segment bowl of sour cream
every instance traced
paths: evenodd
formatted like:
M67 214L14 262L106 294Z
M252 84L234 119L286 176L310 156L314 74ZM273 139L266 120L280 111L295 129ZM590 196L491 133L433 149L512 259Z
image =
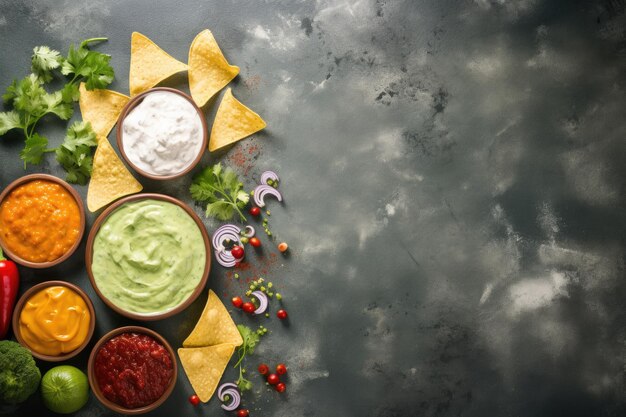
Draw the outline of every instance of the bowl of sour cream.
M146 91L132 98L121 112L117 127L117 143L123 157L130 166L141 175L156 180L165 180L180 177L192 170L202 157L208 141L206 122L202 112L188 95L176 89L164 87L157 87Z

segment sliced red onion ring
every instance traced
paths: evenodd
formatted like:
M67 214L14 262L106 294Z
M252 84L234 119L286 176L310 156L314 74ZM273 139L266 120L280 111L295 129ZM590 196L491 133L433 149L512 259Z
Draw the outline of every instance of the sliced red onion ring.
M244 229L245 230L243 234L244 237L250 238L254 236L255 235L255 231L254 227L250 226L251 225L246 225Z
M240 404L241 397L236 384L232 383L223 383L218 389L218 397L223 403L225 400L225 396L229 395L232 401L228 405L222 404L221 406L224 410L229 411L235 410Z
M255 187L254 192L254 196L253 196L255 204L259 207L264 207L265 205L264 199L267 194L272 195L276 197L278 201L282 201L282 195L278 190L273 187L266 184L262 184Z
M212 242L217 260L219 264L225 267L232 267L237 264L238 260L234 258L230 251L226 249L223 243L226 239L237 242L237 245L242 246L240 238L241 229L237 226L232 224L225 224L217 229L212 236Z
M257 291L252 292L251 295L255 297L259 300L259 306L254 312L255 316L263 313L267 310L268 304L268 299L267 295L262 292L257 290Z
M269 179L276 183L280 180L278 176L275 172L271 171L266 171L261 174L260 181L261 184L267 184Z

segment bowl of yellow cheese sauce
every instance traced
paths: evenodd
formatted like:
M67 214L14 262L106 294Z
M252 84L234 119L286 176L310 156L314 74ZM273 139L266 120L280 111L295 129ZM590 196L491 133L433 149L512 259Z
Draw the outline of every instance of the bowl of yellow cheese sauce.
M13 329L18 342L30 350L33 355L40 359L53 362L66 360L80 353L89 342L95 329L95 312L90 299L79 287L64 281L47 281L34 286L25 292L16 305L13 316Z

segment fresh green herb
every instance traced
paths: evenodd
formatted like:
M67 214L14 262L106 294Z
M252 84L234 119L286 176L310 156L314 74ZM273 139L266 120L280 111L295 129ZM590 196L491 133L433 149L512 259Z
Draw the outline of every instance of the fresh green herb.
M243 344L237 349L238 356L238 360L234 367L239 369L239 378L236 383L240 391L243 391L252 389L252 382L248 380L243 376L245 372L243 365L243 360L246 356L254 353L254 350L264 332L255 331L244 325L236 325L243 339Z
M59 52L46 46L34 47L31 62L31 74L19 81L15 79L2 97L4 102L13 106L12 110L0 113L0 136L13 129L21 129L25 138L25 146L20 155L25 167L29 164L39 164L46 152L57 152L57 159L68 172L68 181L84 184L90 175L91 157L82 145L80 149L63 148L70 137L70 142L78 137L74 125L67 131L66 142L62 147L49 149L47 138L35 132L36 125L41 118L49 114L54 114L62 120L70 120L74 110L74 103L79 97L79 85L82 80L86 83L87 89L104 88L113 81L113 69L109 66L110 56L105 54L89 50L88 45L93 42L106 40L106 38L94 38L83 41L77 49L71 45L66 59ZM59 71L64 75L74 77L60 90L50 94L43 86L54 78L55 71ZM67 151L72 151L71 157Z
M109 63L111 56L90 50L88 48L89 43L104 41L108 38L92 38L84 41L76 49L72 43L69 49L67 58L64 59L61 68L61 73L67 76L74 75L70 83L76 85L79 80L83 78L88 90L105 88L114 80L114 72Z
M68 129L66 136L62 145L56 149L56 159L63 167L67 172L66 181L85 185L90 177L92 168L92 148L97 145L96 135L93 131L89 122L74 122Z
M200 172L193 180L190 190L191 195L193 199L199 202L207 204L206 211L206 217L212 216L224 221L229 220L233 217L236 212L243 223L246 219L242 212L249 200L249 194L242 189L243 185L239 180L236 173L228 166L224 171L220 162L212 167L207 167Z
M73 104L64 101L61 92L47 93L40 78L33 73L19 81L15 80L3 96L4 102L12 104L13 110L6 112L0 113L0 136L12 129L21 129L26 139L25 147L19 155L24 162L25 169L27 163L36 164L40 163L44 152L48 152L47 148L48 139L34 132L37 123L44 115L52 113L64 120L68 120L71 116L73 111Z
M31 72L36 75L44 82L50 82L53 78L52 70L59 68L63 62L63 58L58 51L52 49L47 46L39 46L34 48L31 63Z

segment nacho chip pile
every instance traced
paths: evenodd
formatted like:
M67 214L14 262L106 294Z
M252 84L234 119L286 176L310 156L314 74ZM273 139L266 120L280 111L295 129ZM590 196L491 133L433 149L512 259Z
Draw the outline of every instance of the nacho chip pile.
M129 79L130 96L134 96L151 88L177 73L187 71L191 96L199 107L203 107L221 90L239 74L239 67L228 63L210 30L206 29L196 36L189 49L188 64L178 61L141 33L133 32L131 39L131 53ZM99 145L94 156L92 176L88 191L88 207L90 211L96 211L123 196L141 191L143 187L128 170L106 138L118 120L120 114L130 99L128 96L111 90L88 90L81 83L79 104L83 120L90 122L99 139ZM209 142L209 151L214 151L224 148L265 128L266 124L260 116L236 99L229 88L224 94L217 111L212 127Z
M199 320L193 330L183 343L183 348L178 348L178 354L186 374L194 390L202 402L207 402L213 394L236 347L241 345L243 341L237 328L226 308L214 291L210 290L207 302Z

